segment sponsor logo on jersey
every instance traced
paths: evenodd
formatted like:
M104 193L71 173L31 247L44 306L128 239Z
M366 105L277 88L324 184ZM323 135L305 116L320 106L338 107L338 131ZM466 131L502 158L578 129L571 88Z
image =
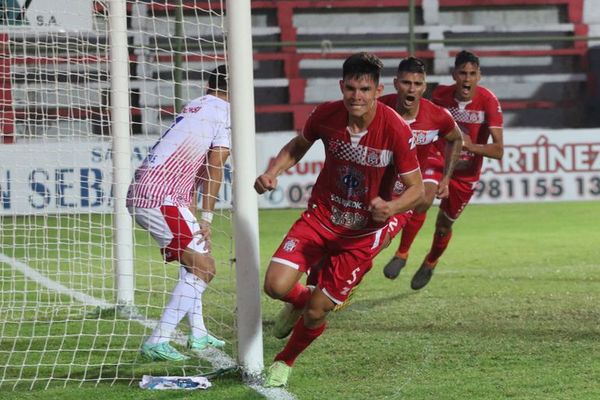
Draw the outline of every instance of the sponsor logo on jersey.
M189 107L191 106L187 106L182 109L182 113L196 113L200 111L202 107L201 106Z
M345 227L349 229L355 230L364 228L367 224L368 220L367 217L359 213L340 210L332 206L330 219L332 223L336 225Z
M362 202L353 200L345 199L338 196L334 194L331 194L330 197L331 201L339 204L343 206L344 207L360 209L366 209L366 208Z
M364 183L365 182L365 178L361 171L357 169L350 166L342 166L338 171L339 177L338 182L338 186L343 192L347 197L354 197L361 196L365 194L367 189Z

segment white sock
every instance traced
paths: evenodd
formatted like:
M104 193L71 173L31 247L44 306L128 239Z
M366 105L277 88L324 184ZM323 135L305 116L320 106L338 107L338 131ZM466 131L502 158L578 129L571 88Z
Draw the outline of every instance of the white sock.
M164 310L159 323L153 332L151 336L147 339L146 344L157 344L169 341L175 329L179 323L184 317L194 306L196 295L196 290L192 284L190 284L188 274L182 265L180 268L179 280L174 288L170 299Z
M194 337L202 337L207 336L208 332L204 323L203 314L202 294L206 289L208 285L206 282L190 273L193 278L192 285L196 293L193 305L188 315L189 324L191 328L191 332Z

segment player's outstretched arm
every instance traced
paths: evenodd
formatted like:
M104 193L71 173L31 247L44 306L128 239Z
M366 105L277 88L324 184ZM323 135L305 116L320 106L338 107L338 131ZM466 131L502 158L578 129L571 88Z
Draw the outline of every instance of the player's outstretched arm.
M457 125L455 125L452 131L445 136L447 143L445 151L445 157L444 174L438 186L438 189L436 194L438 198L444 198L448 196L448 189L449 181L453 174L459 158L460 152L463 146L463 137L462 133Z
M489 127L492 139L492 143L484 144L480 144L474 143L466 136L463 148L464 149L473 153L479 155L486 157L497 159L501 159L503 156L504 147L503 144L503 129L499 127Z
M254 187L258 194L275 189L277 185L277 177L290 168L299 162L299 161L311 147L313 143L301 136L297 136L285 145L280 151L276 157L271 163L265 172L256 179Z

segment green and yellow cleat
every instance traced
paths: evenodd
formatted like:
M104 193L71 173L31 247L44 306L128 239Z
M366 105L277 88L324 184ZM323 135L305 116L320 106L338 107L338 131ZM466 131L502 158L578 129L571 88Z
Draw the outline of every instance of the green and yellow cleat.
M282 361L276 361L268 368L263 386L266 387L285 387L291 374L292 368Z

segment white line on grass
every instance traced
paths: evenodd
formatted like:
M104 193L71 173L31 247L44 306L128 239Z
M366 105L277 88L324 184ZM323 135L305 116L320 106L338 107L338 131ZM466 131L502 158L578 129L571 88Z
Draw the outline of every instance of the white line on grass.
M70 297L82 303L103 308L115 307L115 305L69 288L43 275L28 265L16 259L9 257L4 254L0 253L0 261L10 265L13 269L18 271L26 277L47 288ZM209 362L216 369L224 369L236 366L236 362L227 354L217 349L212 348L201 351L195 353ZM296 400L295 396L284 389L276 388L266 388L256 383L249 383L248 386L265 397L270 400ZM156 325L157 321L147 319L135 311L128 316L133 320L149 328L153 329ZM178 330L173 340L180 345L185 345L185 335Z

